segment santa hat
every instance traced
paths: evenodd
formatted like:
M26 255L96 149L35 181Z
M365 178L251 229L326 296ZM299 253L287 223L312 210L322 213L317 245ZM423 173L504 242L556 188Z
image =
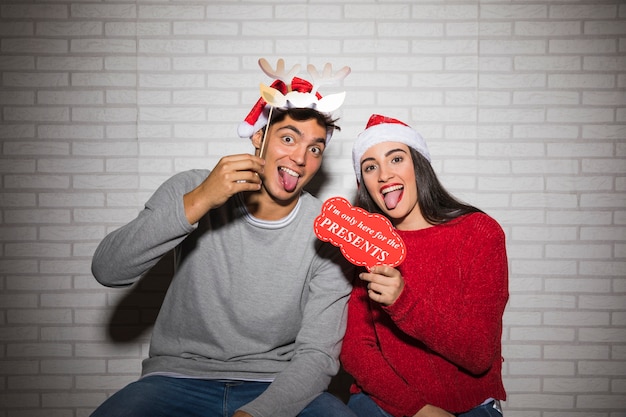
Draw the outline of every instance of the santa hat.
M366 128L357 138L354 143L352 152L354 169L357 177L357 181L361 182L361 168L360 164L362 156L368 149L377 144L390 141L402 143L416 150L430 162L431 158L425 141L419 133L406 124L396 119L376 114L373 114L368 121Z
M269 115L270 105L261 96L244 120L238 127L238 135L242 138L250 138L256 132L267 124ZM312 93L313 85L306 80L294 76L291 82L290 89L282 80L275 80L270 86L286 95L289 91L296 91L302 93ZM319 101L322 97L320 94L316 92L316 96ZM330 140L329 136L326 141Z

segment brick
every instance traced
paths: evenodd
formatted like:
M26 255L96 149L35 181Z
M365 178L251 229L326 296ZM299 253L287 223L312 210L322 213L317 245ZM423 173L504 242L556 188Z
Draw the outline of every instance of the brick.
M59 224L68 224L70 221L70 214L69 210L61 209L30 209L28 210L13 210L5 212L5 222L11 224L42 224L46 223Z
M67 7L61 4L56 5L54 4L4 4L2 7L2 14L3 18L32 19L44 18L49 19L64 19L68 17L68 11Z
M510 375L517 375L538 376L542 375L547 376L573 376L575 372L574 364L572 362L562 361L548 361L545 360L541 361L517 361L509 363ZM546 366L547 363L551 366Z
M52 125L44 125L39 126L38 132L42 139L61 139L65 140L72 139L102 139L104 136L104 131L101 126L77 125L62 125L58 124ZM69 148L67 143L47 143L42 151L43 154L52 155L65 155L69 154Z
M599 19L616 17L616 6L608 4L604 5L600 4L590 3L591 4L571 5L552 5L549 10L549 17L555 19Z
M160 54L172 54L176 55L179 54L202 53L205 51L205 44L203 41L194 39L186 40L169 40L165 39L161 40L155 39L141 39L138 45L138 51L143 54L151 53Z
M97 121L107 123L132 122L137 120L137 109L131 107L125 108L107 108L85 107L73 109L72 116L72 120L75 122L80 122Z
M32 92L15 92L5 91L1 97L0 95L0 104L7 105L34 105L35 101L35 94Z
M31 226L26 226L22 227L18 226L14 227L8 226L3 228L3 233L0 237L0 240L4 242L7 241L25 241L34 240L36 237L36 229Z
M71 79L72 86L83 87L133 87L137 85L137 78L135 74L125 73L127 74L121 73L73 73Z
M41 395L42 399L42 406L46 408L73 407L90 407L94 409L104 401L107 397L102 393L86 393L64 392L58 392L54 393L44 393Z
M600 20L596 20L594 21L590 21L584 22L583 31L586 35L622 35L626 34L626 30L622 22L614 20L608 20L604 21Z
M95 38L90 38L88 39L72 39L70 45L70 52L78 54L85 53L136 53L138 48L136 39L125 39L113 38L109 39Z
M532 55L528 56L514 56L515 67L519 70L532 71L571 71L582 67L588 58L586 57L584 61L578 56L549 56ZM591 56L589 59L594 59Z
M103 34L103 26L102 22L94 21L68 22L66 21L57 21L53 22L41 22L36 25L36 35L41 36L59 37L74 36L97 36Z
M407 36L414 37L441 37L444 33L444 27L442 23L429 23L415 24L415 22L405 23L405 24L396 22L392 23L379 22L376 26L377 33L384 37L394 38L392 37L406 38Z
M66 376L17 376L8 378L8 387L12 390L58 390L70 390L73 384L72 377Z
M59 243L43 243L34 242L30 243L9 243L5 244L5 255L12 257L39 257L56 258L67 257L70 253L70 245Z
M243 5L221 4L209 4L206 8L206 15L212 19L221 21L235 18L244 20L253 19L269 19L273 17L273 8L269 4L265 5L261 4Z
M549 392L574 393L606 392L609 384L608 378L590 378L586 379L574 378L544 378L544 389Z
M13 39L9 38L3 40L0 46L1 51L5 53L14 53L27 54L31 53L35 54L48 53L63 54L69 52L69 45L68 41L60 39L28 38L19 38Z
M108 391L106 390L116 391L122 388L126 385L137 380L137 374L128 376L119 375L107 376L109 375L86 376L76 376L76 388L83 390L89 390Z
M547 17L548 10L546 6L541 4L521 5L517 5L497 4L491 5L481 5L479 17L486 19L528 19L532 18L537 19L541 19Z
M560 74L556 75L548 75L548 87L563 89L567 88L569 89L576 88L599 88L597 89L612 88L615 86L615 80L612 75L604 74Z
M101 4L77 3L71 5L71 13L73 17L78 18L118 19L135 19L137 16L136 6L132 3L124 4L123 3L117 4Z
M61 374L66 373L70 368L73 375L94 374L100 374L105 372L106 368L106 361L99 359L47 359L41 361L41 370L42 374Z
M62 105L66 104L83 105L103 104L104 102L102 92L81 91L63 92L42 91L37 94L37 101L39 104Z
M548 359L558 360L560 359L564 360L568 359L573 360L588 359L586 360L595 359L608 359L610 354L608 348L605 346L600 346L596 344L588 344L586 345L550 345L544 346L544 357Z
M35 58L32 56L14 56L8 55L3 57L0 61L0 69L6 70L17 71L31 70L35 68Z
M546 189L553 192L582 191L608 191L613 189L613 182L611 178L607 176L590 176L586 177L580 176L576 178L561 176L563 177L552 177L546 179Z
M11 121L28 122L65 122L69 121L70 113L68 108L60 107L5 107L4 112L5 120Z
M601 395L581 395L577 397L577 408L602 409L613 409L622 407L626 402L626 395Z
M551 258L591 259L607 259L611 257L612 251L612 245L564 245L550 244L546 246L546 257Z
M572 309L576 307L576 297L568 295L539 294L531 295L518 295L510 298L509 303L510 308L517 308L548 309L561 309L563 308Z
M37 70L68 71L95 71L103 69L103 59L100 57L89 57L67 56L63 57L47 56L42 56L37 58Z
M43 358L52 358L56 357L63 358L68 358L72 356L72 345L68 343L40 343L10 343L7 347L7 357L14 361L17 358L35 358L39 360Z
M623 344L626 340L626 335L624 335L623 328L583 328L579 330L579 340L587 342L605 342L618 343ZM609 361L606 365L608 370L614 368L620 363L611 364ZM623 363L619 366L622 368L621 372L623 372ZM621 301L623 306L623 298Z
M535 55L543 53L546 48L546 40L513 40L509 41L495 40L482 40L480 43L480 47L481 53L492 55L500 55L513 52L513 53L521 55L528 55L530 54Z
M180 19L188 20L203 19L205 16L205 8L200 5L178 5L174 6L156 5L139 5L138 14L141 19L163 19L182 20Z
M601 53L610 54L616 52L616 43L611 39L586 39L564 40L555 39L549 41L549 51L554 54L572 54Z
M581 27L579 22L575 21L564 21L560 22L556 21L516 21L514 25L515 29L514 34L522 36L529 36L536 37L543 36L547 37L560 36L576 36L581 34Z
M36 287L42 291L59 290L67 290L71 289L71 278L63 276L22 276L16 277L8 276L6 282L6 289L11 290L22 291L29 290Z
M23 22L4 22L0 23L0 35L4 37L26 37L34 35L34 22Z
M241 23L241 32L243 36L255 36L259 33L263 32L269 36L278 36L282 29L296 37L300 37L305 36L310 33L317 37L332 36L332 33L336 33L332 22L324 22L324 29L328 29L329 33L323 31L320 26L313 23L306 24L305 21L292 20L286 21L279 25L268 25L264 22L258 22L254 21ZM371 24L364 22L350 24L352 29L356 32L366 34L372 34Z

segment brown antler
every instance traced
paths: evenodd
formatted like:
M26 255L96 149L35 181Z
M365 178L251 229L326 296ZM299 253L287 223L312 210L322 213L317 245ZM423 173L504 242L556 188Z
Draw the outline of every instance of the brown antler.
M282 58L277 61L276 69L273 69L267 60L261 57L258 62L261 68L265 74L272 78L279 79L285 83L289 92L291 89L291 81L295 75L300 71L300 64L295 64L289 72L285 72L284 60Z
M318 72L314 65L310 64L306 67L308 72L312 77L312 81L313 86L312 93L315 94L320 86L326 84L331 84L335 82L343 79L349 75L351 71L350 67L345 66L333 74L332 71L332 63L326 63L323 70L322 75Z

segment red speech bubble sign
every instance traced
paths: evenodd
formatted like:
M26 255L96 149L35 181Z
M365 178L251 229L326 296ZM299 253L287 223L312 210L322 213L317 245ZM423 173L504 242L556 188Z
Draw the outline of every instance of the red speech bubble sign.
M376 265L386 265L395 267L402 263L406 255L406 248L404 242L394 229L389 220L382 215L370 213L361 208L352 206L344 197L334 197L325 201L322 207L321 214L316 217L314 224L314 232L319 239L339 247L345 258L352 263L358 266L366 266L368 269Z

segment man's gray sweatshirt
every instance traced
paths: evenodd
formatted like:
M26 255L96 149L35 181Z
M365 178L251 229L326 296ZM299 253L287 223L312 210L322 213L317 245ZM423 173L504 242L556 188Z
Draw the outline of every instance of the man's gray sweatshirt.
M186 219L183 204L183 195L198 186L209 174L209 170L194 170L178 174L168 180L154 193L136 219L105 237L94 254L92 271L98 281L107 286L126 286L135 282L172 249L176 254L176 269L153 330L149 358L144 360L142 374L161 373L194 378L268 380L273 381L265 392L241 409L256 417L294 417L329 385L330 378L339 370L338 357L345 328L352 269L336 247L318 240L313 231L313 223L321 208L321 201L305 192L301 196L298 205L288 217L278 221L261 221L248 214L241 196L236 195L220 208L211 211L193 226Z

